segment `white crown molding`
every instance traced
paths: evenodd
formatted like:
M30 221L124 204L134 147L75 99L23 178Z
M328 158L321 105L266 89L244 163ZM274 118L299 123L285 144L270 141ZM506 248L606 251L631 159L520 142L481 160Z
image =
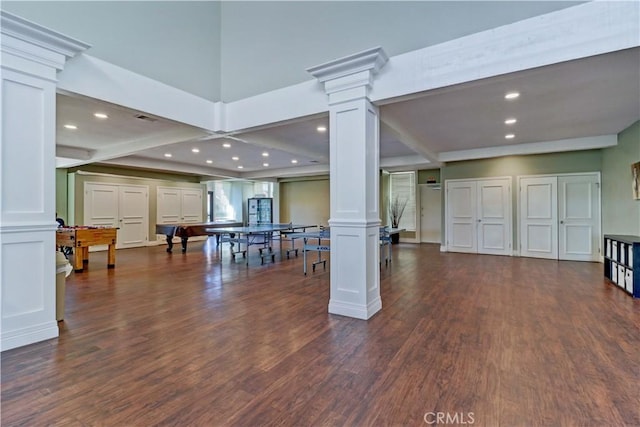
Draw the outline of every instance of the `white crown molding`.
M369 71L372 75L376 73L384 66L388 60L388 56L381 47L375 47L357 53L333 60L307 69L307 71L321 83L331 80L365 71Z
M58 69L62 69L66 60L91 47L90 45L47 28L5 11L0 11L0 31L2 35L2 51L27 59L33 60ZM46 51L33 49L33 45Z
M478 149L464 150L445 152L441 152L438 156L439 162L446 162L490 158L501 157L513 155L523 155L538 154L595 149L610 147L617 145L617 135L607 135L601 136L569 139L532 143L510 145L508 146L497 146Z

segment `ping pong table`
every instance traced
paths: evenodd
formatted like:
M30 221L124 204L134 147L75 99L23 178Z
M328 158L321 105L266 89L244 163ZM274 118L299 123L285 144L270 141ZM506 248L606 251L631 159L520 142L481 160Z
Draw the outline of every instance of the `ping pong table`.
M282 237L287 235L291 236L299 233L303 233L308 229L318 227L315 225L300 225L289 223L272 223L266 224L231 227L226 227L206 229L207 233L220 236L218 248L221 252L222 243L229 242L230 246L232 258L235 260L237 254L241 254L246 260L247 267L249 263L249 248L252 246L260 246L258 250L261 260L261 264L264 264L265 258L271 258L271 262L275 262L275 253L273 250L273 241L277 239L280 243L280 251L282 251ZM289 250L286 255L289 256Z
M329 227L322 228L318 231L312 232L301 232L291 235L292 241L301 237L304 242L302 249L303 253L303 267L304 275L307 275L307 252L314 251L318 253L318 257L316 261L312 262L312 271L315 272L316 266L322 264L324 269L326 269L326 259L322 259L322 252L330 252L330 246L329 242L331 237ZM380 236L380 246L388 248L385 258L385 265L388 265L391 261L392 252L391 235L401 233L404 229L397 228L391 228L387 226L382 226L379 228ZM317 243L310 243L309 240L317 241Z

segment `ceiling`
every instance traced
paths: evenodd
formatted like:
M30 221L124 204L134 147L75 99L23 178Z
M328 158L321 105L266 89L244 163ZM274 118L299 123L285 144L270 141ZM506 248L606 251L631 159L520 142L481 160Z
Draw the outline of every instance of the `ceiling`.
M409 98L385 102L380 108L381 121L380 148L381 166L392 170L397 169L439 167L442 158L463 160L468 150L488 150L508 155L523 144L539 147L538 152L553 150L552 141L617 134L640 118L640 49L636 48L491 78L413 95ZM321 115L251 131L235 133L231 136L213 135L203 130L99 101L60 93L57 97L57 153L60 166L97 162L149 169L223 177L270 178L328 172L329 132L317 132L318 125L328 127L328 114ZM504 100L505 93L518 91L521 95L515 100ZM107 113L107 120L93 117L94 112ZM514 125L505 125L504 120L512 117L518 119ZM64 124L75 124L76 130L65 129ZM514 134L513 139L505 139L505 134Z

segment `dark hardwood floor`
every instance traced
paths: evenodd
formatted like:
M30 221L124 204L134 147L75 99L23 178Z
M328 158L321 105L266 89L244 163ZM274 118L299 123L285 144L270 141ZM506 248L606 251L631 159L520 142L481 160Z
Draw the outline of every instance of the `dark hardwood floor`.
M414 426L444 424L491 426L640 426L640 303L604 280L602 264L444 253L435 245L396 244L391 268L381 267L382 310L367 322L328 314L329 270L302 276L302 257L262 266L253 258L251 267L231 262L226 250L220 260L211 240L190 243L188 254L166 254L164 246L117 251L116 269L106 269L106 252L90 254L90 268L67 278L66 314L59 338L2 353L1 420L3 426L273 426Z

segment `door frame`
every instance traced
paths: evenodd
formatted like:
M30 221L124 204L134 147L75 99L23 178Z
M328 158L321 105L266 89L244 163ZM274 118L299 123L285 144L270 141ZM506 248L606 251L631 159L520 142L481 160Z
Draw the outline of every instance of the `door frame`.
M443 205L443 197L442 193L444 189L442 188L443 186L439 183L423 183L417 185L418 189L420 205L420 214L418 215L419 233L417 229L416 237L419 239L419 243L438 243L442 248L442 216L444 212ZM422 219L423 207L424 209L423 203L422 192L424 188L428 188L434 191L439 191L439 200L440 204L439 215L437 219L439 223L439 235L436 242L428 242L423 240L424 238L422 231L423 223Z
M600 262L604 261L602 246L602 241L603 237L602 232L602 188L601 171L592 171L590 172L562 173L550 174L543 174L521 175L517 176L517 190L516 213L517 220L516 245L514 248L514 252L516 256L521 256L520 252L521 236L521 206L520 208L521 200L521 179L532 178L555 177L577 176L592 175L597 176L597 187L599 202L597 208L599 219L598 224L599 246L599 258Z

